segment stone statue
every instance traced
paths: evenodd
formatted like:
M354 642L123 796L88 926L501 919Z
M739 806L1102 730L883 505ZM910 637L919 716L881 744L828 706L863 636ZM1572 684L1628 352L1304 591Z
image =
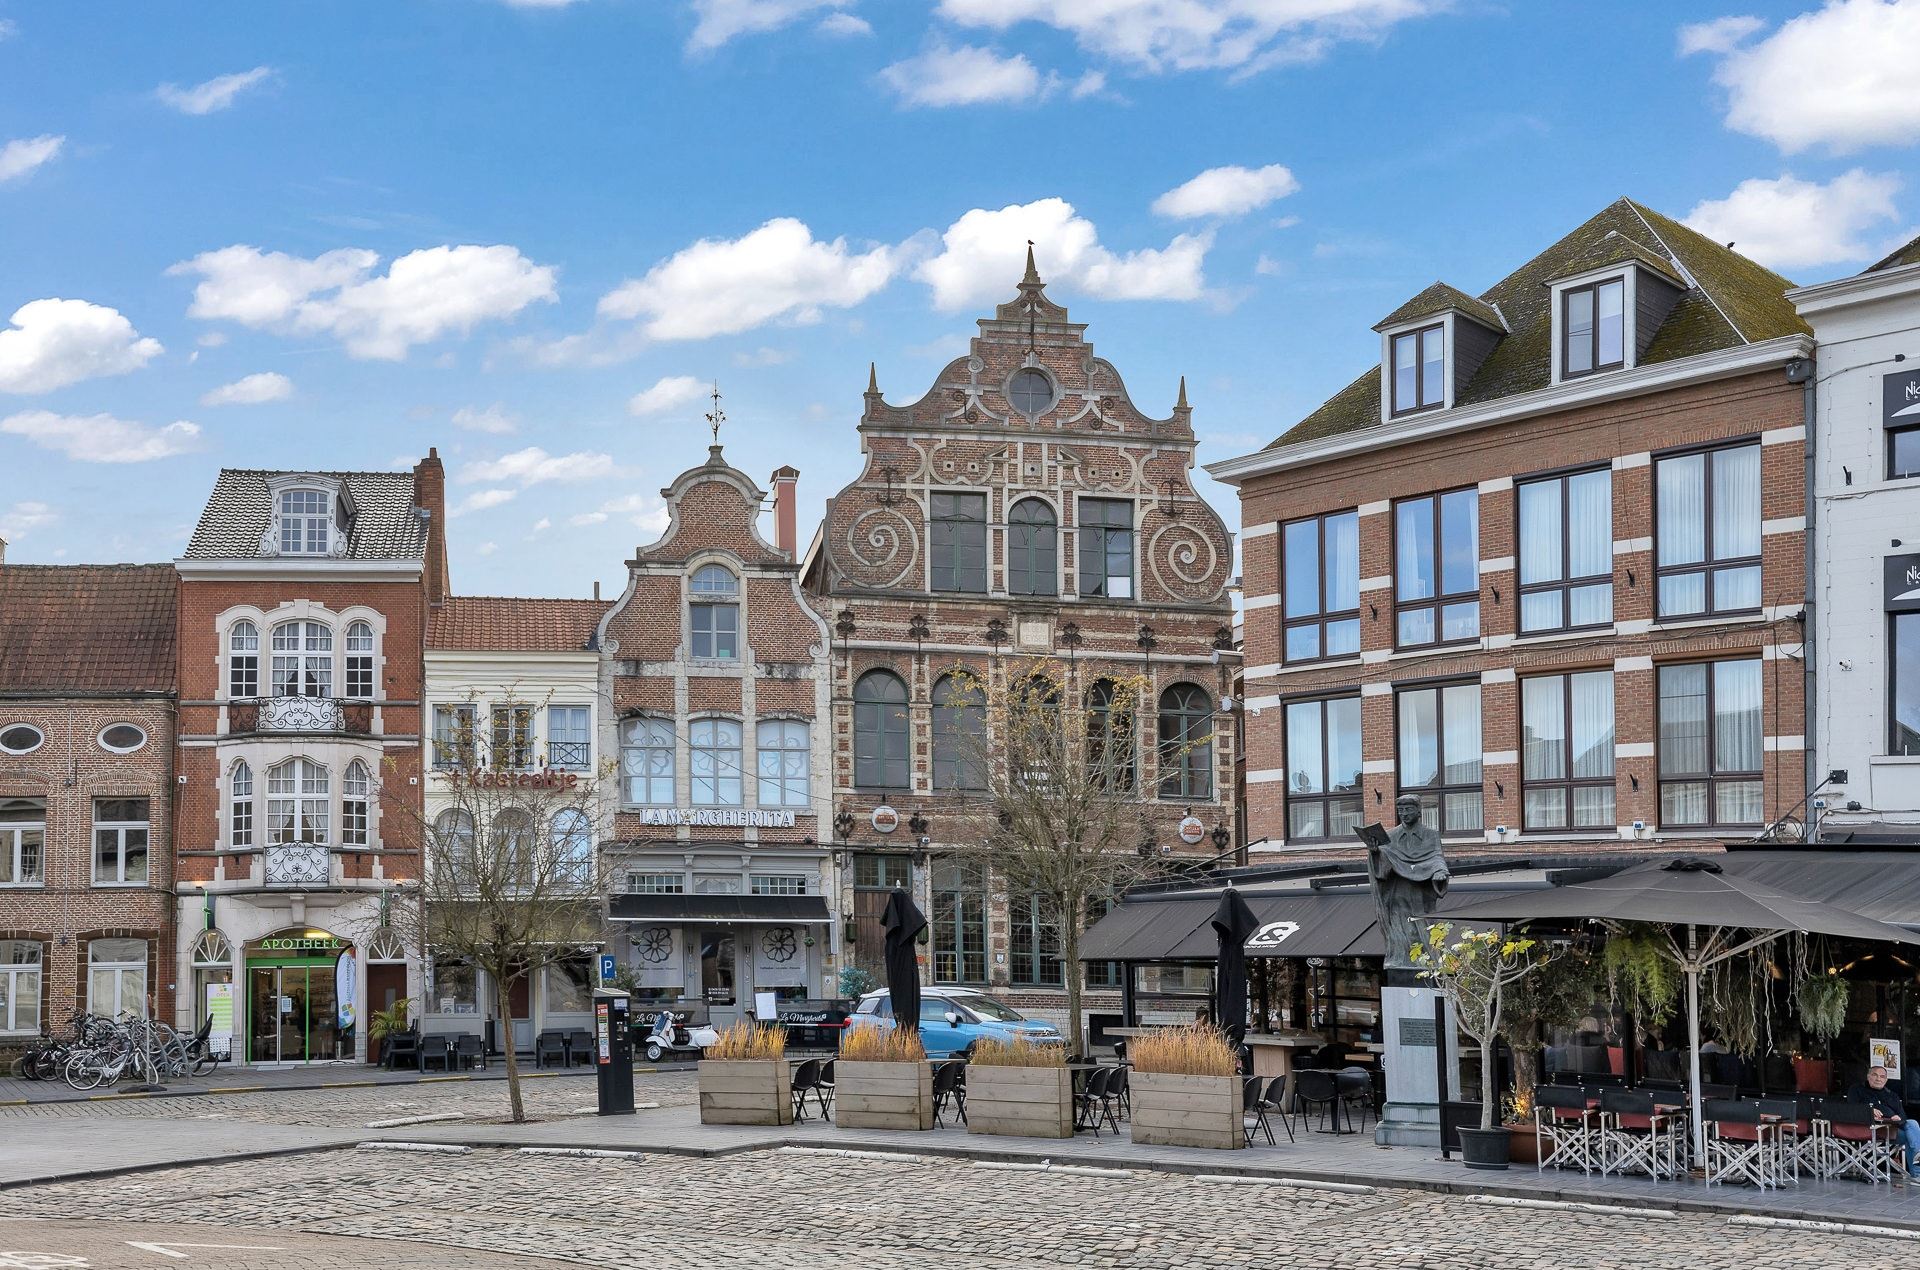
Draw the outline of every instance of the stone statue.
M1422 804L1416 795L1402 795L1396 802L1396 826L1384 832L1377 824L1356 831L1368 847L1369 873L1386 950L1385 965L1388 970L1414 970L1409 949L1427 939L1427 918L1448 888L1449 876L1438 830L1422 823Z

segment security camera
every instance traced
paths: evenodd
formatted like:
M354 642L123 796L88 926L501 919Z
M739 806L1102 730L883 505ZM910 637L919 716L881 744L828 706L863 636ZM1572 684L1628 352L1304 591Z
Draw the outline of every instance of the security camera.
M923 849L929 847L931 840L929 835L921 835L917 840L917 845Z

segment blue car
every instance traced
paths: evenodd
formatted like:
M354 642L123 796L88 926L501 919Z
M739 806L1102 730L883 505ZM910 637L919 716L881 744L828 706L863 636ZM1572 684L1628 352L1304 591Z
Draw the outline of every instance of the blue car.
M928 1057L947 1057L965 1050L976 1040L985 1037L1007 1040L1022 1035L1034 1044L1064 1044L1064 1038L1052 1023L1027 1019L1008 1005L976 989L951 986L932 986L922 990L919 1029ZM892 1027L896 1024L888 991L883 989L863 995L849 1021L849 1027L871 1026Z

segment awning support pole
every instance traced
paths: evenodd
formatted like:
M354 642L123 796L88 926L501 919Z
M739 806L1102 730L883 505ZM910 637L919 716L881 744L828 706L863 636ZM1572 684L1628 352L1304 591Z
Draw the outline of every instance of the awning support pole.
M1705 1139L1701 1083L1700 1031L1698 985L1700 968L1697 956L1698 946L1697 927L1690 923L1687 928L1687 957L1684 965L1687 984L1687 1002L1690 1048L1690 1066L1692 1134L1695 1159L1705 1162Z

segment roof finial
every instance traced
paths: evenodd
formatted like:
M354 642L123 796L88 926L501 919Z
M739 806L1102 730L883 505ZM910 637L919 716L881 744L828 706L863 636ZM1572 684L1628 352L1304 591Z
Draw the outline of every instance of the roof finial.
M879 390L877 384L877 363L870 362L870 370L869 383L866 391L869 395L878 394Z
M716 451L719 447L718 439L721 426L725 421L726 417L720 404L722 397L715 380L710 396L713 403L713 410L705 416L710 425L713 438L713 447Z
M1183 374L1179 381L1179 390L1175 410L1183 410L1190 408L1188 403L1185 378Z
M1043 285L1042 280L1038 274L1034 254L1034 240L1027 240L1026 272L1022 282L1022 286L1038 286Z

